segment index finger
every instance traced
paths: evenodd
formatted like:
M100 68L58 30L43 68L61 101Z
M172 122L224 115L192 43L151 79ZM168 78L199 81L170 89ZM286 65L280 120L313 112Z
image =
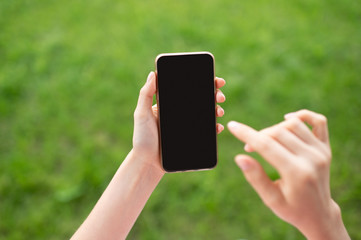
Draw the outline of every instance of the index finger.
M289 165L292 158L293 158L293 154L289 151L283 146L271 137L266 134L259 132L248 126L234 121L228 122L228 127L231 133L235 136L240 140L246 143L263 157L281 173L286 171Z

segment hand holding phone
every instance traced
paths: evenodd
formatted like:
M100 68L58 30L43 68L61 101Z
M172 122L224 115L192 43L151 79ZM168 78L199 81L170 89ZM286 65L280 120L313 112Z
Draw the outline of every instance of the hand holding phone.
M148 76L147 80L140 92L136 109L134 113L134 121L133 148L121 165L99 200L87 218L71 239L87 239L91 238L104 239L111 237L118 239L125 239L144 206L149 197L165 173L161 166L160 162L157 119L157 105L152 106L153 102L153 97L156 92L156 74L152 71ZM223 79L216 78L214 80L217 89L221 87L226 83ZM220 90L217 90L216 99L220 102L225 100L224 96ZM218 107L217 116L223 116L223 109ZM184 86L188 87L191 83L185 79ZM219 125L218 133L223 130L223 126ZM189 106L184 109L186 111Z

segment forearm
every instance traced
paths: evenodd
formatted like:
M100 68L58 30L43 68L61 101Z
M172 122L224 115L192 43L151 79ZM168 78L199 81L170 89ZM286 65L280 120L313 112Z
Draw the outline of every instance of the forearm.
M105 191L92 211L86 220L74 235L72 239L125 239L154 189L162 178L163 174L149 165L143 164L145 159L140 159L134 155L132 150L121 165Z

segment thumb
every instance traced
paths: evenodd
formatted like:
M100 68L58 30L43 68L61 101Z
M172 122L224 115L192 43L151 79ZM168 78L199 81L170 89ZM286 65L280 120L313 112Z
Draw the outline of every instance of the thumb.
M253 158L247 155L238 155L235 157L235 161L242 171L246 179L249 183L254 189L266 205L271 208L276 207L276 204L283 204L284 198L277 184L270 179L265 172L262 166Z
M153 95L154 95L156 91L155 74L153 71L149 73L146 84L141 88L138 100L137 106L137 110L138 110L141 112L148 111L146 110L151 109L153 102Z

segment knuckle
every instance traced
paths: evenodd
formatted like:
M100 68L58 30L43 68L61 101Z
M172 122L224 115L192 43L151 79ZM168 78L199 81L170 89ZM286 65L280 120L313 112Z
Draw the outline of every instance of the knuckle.
M314 149L312 149L312 151L310 153L313 160L313 164L315 168L316 171L322 171L329 168L331 161L331 157L329 153L330 152L325 152Z
M273 129L270 132L270 136L276 140L281 139L283 138L285 129L282 127L277 127Z
M316 185L317 183L318 175L314 168L310 167L304 167L300 169L302 170L301 171L299 175L298 173L298 180L301 185L305 186Z
M326 125L327 123L327 119L324 115L320 114L319 113L316 120L317 124L322 125Z
M259 150L263 152L271 150L270 149L270 145L268 139L267 141L267 136L263 133L259 133L264 136L259 139L258 140L257 144L259 148Z
M328 169L328 168L330 164L330 158L326 155L323 154L319 157L318 158L316 162L315 160L315 165L317 169L317 170L321 170Z
M309 172L309 173L306 174L302 176L299 180L299 184L303 186L313 186L317 185L317 175L314 173Z
M329 161L326 159L319 159L319 160L315 162L315 166L318 171L321 171L328 168L329 164Z
M302 109L298 112L302 115L305 115L311 113L309 112L312 112L307 109Z
M302 123L300 119L298 118L292 118L288 120L287 119L286 127L289 129L294 129L296 128Z
M272 129L274 130L269 131L269 136L270 136L275 139L279 138L279 137L281 134L280 130L276 129Z
M271 128L267 128L260 131L260 132L263 136L267 135L271 137L275 137L277 135L276 132L275 127L269 127Z
M146 90L145 87L142 87L139 92L139 95L143 96L144 95Z

